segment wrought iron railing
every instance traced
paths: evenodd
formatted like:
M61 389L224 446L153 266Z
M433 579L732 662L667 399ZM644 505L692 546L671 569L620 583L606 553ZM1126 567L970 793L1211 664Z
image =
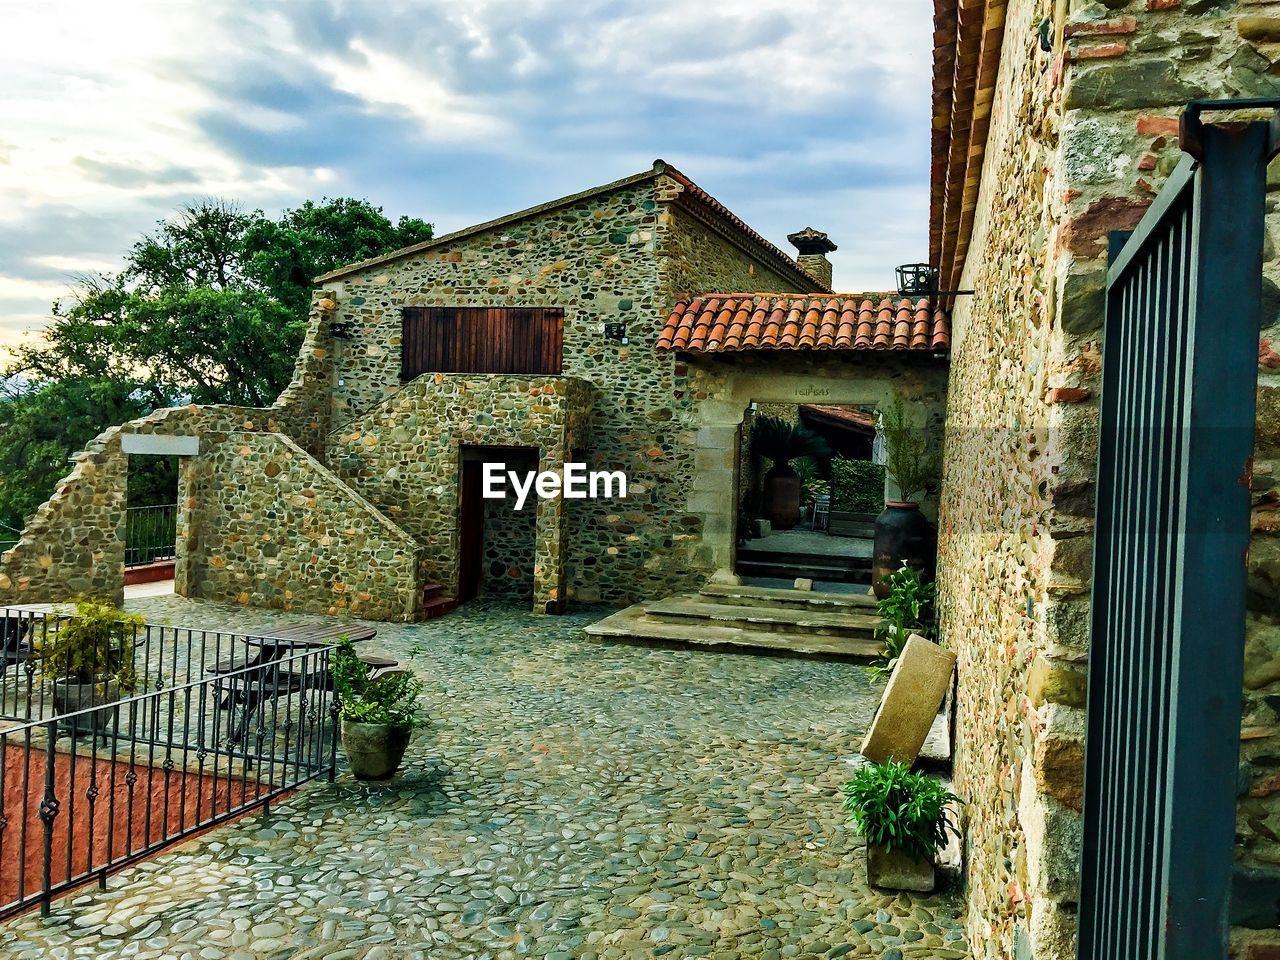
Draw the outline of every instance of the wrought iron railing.
M40 651L55 643L72 619L59 613L0 610L0 715L0 805L0 920L39 904L47 914L52 898L94 879L104 886L108 875L204 829L244 814L321 775L334 778L337 704L328 670L334 645L294 646L287 640L148 624L124 628L123 661L115 654L93 684L72 683L79 678L50 677L42 667ZM136 668L131 690L123 690L116 679L130 656Z
M126 508L126 538L125 567L139 566L174 559L176 555L176 526L177 504L152 505Z

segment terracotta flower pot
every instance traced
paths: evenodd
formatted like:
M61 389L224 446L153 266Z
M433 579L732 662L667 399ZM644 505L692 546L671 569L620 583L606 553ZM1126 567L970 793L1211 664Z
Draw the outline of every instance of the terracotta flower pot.
M360 723L342 719L341 724L341 739L352 772L357 779L368 780L384 780L394 775L400 764L409 744L412 728L408 726Z
M918 504L911 502L890 501L876 519L873 549L872 584L876 597L884 600L890 589L885 579L905 563L920 573L922 579L928 581L934 578L935 552L935 538L933 526L921 512Z
M774 529L785 530L793 528L799 521L801 513L801 478L795 473L777 473L770 471L765 477L763 483L764 508L766 516Z

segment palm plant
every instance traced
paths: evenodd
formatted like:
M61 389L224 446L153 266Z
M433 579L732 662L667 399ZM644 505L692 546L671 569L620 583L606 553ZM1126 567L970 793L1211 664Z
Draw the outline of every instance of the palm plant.
M824 439L802 424L789 422L775 417L766 416L756 419L752 429L752 451L772 462L772 467L768 474L775 476L793 476L797 473L791 465L793 461L803 458L819 460L830 456L831 450Z

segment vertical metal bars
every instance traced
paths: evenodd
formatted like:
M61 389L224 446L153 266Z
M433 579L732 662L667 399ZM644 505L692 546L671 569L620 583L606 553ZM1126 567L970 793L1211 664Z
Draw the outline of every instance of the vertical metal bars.
M1186 155L1143 220L1115 254L1108 275L1096 518L1079 948L1080 960L1211 960L1226 957L1243 663L1245 562L1249 533L1249 474L1253 438L1268 124L1204 127L1200 160Z

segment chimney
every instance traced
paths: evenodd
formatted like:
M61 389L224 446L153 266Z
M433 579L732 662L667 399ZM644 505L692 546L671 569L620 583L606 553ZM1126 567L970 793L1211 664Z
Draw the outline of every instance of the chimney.
M827 257L827 253L836 250L837 246L829 240L828 235L809 226L801 231L788 235L789 242L795 246L798 252L796 259L799 266L808 273L823 282L828 288L832 288L832 265Z

